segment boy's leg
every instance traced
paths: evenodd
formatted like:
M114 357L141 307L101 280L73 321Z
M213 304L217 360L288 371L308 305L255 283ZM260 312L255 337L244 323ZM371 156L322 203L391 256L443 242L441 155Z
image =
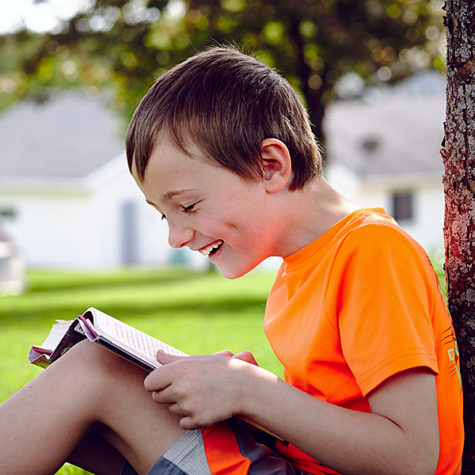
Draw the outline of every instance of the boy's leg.
M155 403L143 386L145 372L94 343L82 342L73 348L15 395L0 405L0 473L51 473L64 463L73 450L98 422L106 428L99 434L124 455L139 473L145 473L166 450L183 434L176 417L168 412L167 407Z
M110 444L95 431L83 438L68 457L67 461L72 464L82 468L96 475L115 475L119 474L123 466L125 460L122 454Z

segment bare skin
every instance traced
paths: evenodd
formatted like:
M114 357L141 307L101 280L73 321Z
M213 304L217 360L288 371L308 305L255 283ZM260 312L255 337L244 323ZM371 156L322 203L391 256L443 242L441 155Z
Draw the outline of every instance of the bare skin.
M119 452L98 433L103 433L108 429L100 425L93 425L92 432L83 438L74 449L72 453L68 456L67 461L72 464L82 468L97 475L110 475L119 474L124 462L124 456Z
M165 406L156 405L142 386L146 373L93 343L83 342L76 346L11 398L0 405L0 473L29 474L34 466L36 474L53 474L65 461L70 460L82 465L99 473L118 473L125 457L139 473L145 473L156 461L183 433L177 422L177 418L169 412ZM103 438L94 457L84 455L93 442L99 442L98 433ZM105 467L95 465L94 458L100 461L109 458L108 463Z
M417 369L396 375L371 393L369 399L373 414L367 414L343 409L312 398L257 366L249 351L231 358L231 353L182 358L159 353L158 357L165 365L148 376L143 384L146 373L93 343L85 342L78 345L14 396L0 406L0 473L30 474L33 465L37 474L52 474L67 460L98 474L118 474L125 457L139 473L145 473L167 449L187 429L207 426L237 414L261 424L342 473L433 473L437 460L438 437L434 377L424 369ZM54 399L50 394L55 387Z
M152 392L153 399L159 403L168 405L170 412L180 416L180 426L185 429L207 426L231 416L240 416L258 423L300 448L326 465L342 473L369 474L434 474L438 458L438 433L437 406L434 375L423 367L403 372L390 378L371 393L368 398L372 410L370 414L346 409L318 400L300 391L263 369L236 358L225 358L213 355L184 358L167 355L160 351L157 358L165 365L150 374L145 381L145 387Z

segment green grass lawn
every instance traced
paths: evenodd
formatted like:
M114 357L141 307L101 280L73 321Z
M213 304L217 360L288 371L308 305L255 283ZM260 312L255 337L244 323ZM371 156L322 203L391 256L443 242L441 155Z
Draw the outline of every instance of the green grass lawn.
M131 269L115 272L87 272L31 271L28 276L29 290L21 296L0 298L0 401L4 401L42 370L27 362L27 355L31 344L41 344L46 337L52 324L57 319L72 319L92 305L190 354L209 353L225 349L237 352L247 348L252 351L260 365L281 376L282 369L272 352L262 331L262 323L266 296L271 287L274 276L272 272L255 272L236 280L226 280L218 272L194 273L179 268L169 269ZM67 465L59 472L63 475L84 473L73 467Z

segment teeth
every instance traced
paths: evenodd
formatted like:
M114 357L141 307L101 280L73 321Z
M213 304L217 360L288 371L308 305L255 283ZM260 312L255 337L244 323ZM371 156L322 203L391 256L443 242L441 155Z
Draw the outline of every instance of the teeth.
M216 249L222 245L224 241L220 240L215 243L202 249L199 251L202 255L207 256L215 249Z

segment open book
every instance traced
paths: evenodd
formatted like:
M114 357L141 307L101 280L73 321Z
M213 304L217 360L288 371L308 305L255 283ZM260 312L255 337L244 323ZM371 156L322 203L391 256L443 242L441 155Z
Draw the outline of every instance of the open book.
M150 336L92 307L72 321L58 321L52 328L48 336L41 346L32 346L28 358L30 362L44 368L48 366L60 357L77 343L85 339L98 343L135 364L148 371L151 371L162 365L156 359L156 352L160 349L171 355L187 356L185 353ZM280 438L259 425L242 417L245 422L278 438Z
M102 345L146 370L150 371L160 366L160 363L156 361L156 352L161 349L170 354L175 355L186 356L186 354L96 309L91 307L82 315L71 321L59 321L53 325L49 335L41 346L32 346L29 353L29 362L45 368L57 359L77 343L87 338Z

